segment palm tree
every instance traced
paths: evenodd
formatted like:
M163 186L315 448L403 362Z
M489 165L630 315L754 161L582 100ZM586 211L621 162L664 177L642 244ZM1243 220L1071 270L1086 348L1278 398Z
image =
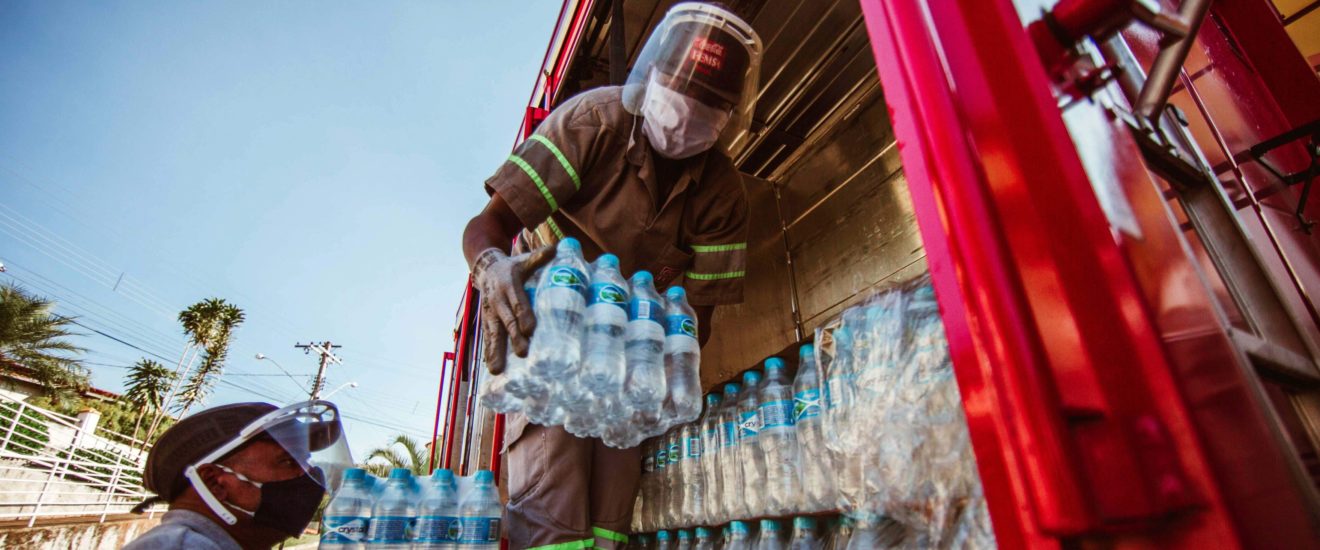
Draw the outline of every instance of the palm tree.
M426 455L416 439L400 434L387 446L374 449L368 454L365 466L372 474L381 477L387 476L391 468L407 468L416 476L425 476L429 467ZM377 459L384 461L372 463Z
M205 352L202 362L183 388L178 405L184 415L193 405L205 400L215 383L215 378L221 374L228 352L234 330L246 319L241 309L220 299L209 299L204 301L206 314L197 328L202 334L200 338L194 335L194 341L198 342ZM181 314L181 321L188 325Z
M138 407L138 414L133 427L132 437L136 438L142 419L149 409L153 411L160 410L164 405L165 399L175 375L167 367L155 361L143 358L131 367L127 376L127 389L123 397L127 402Z
M67 338L77 335L69 327L75 323L74 319L52 313L54 302L29 293L20 287L4 283L0 288L0 357L31 369L38 383L50 391L53 401L66 397L70 390L86 387L88 383L88 373L79 360L69 356L83 353L85 349L69 342Z

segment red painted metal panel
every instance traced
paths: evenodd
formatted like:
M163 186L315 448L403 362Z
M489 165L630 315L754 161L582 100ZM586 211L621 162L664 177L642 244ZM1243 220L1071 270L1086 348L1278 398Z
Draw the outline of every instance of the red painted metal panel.
M455 359L449 383L449 408L446 415L445 426L445 449L443 459L443 468L452 469L453 448L461 431L456 424L458 409L458 397L463 371L471 366L472 361L470 355L472 338L477 328L476 324L477 318L476 303L478 296L469 278L468 286L465 291L455 352Z
M443 406L445 395L445 382L448 370L453 363L455 356L454 352L444 352L442 360L442 366L440 380L438 386L436 411L431 442L428 447L428 474L435 470L442 416ZM455 341L457 341L457 329L455 332Z

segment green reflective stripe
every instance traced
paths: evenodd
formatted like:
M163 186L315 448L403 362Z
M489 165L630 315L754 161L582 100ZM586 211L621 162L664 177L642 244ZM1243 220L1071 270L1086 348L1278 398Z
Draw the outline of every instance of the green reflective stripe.
M594 544L594 538L587 539L563 543L559 543L528 548L527 550L575 550L592 548Z
M516 155L509 155L508 160L521 168L537 187L549 205L552 213L558 209L557 203L553 196L536 170L524 160Z
M745 271L733 271L735 272L712 273L700 273L688 272L685 274L687 278L695 280L704 281L730 279L742 277L745 275Z
M595 536L618 542L627 543L630 538L625 534L612 531L602 528L593 526L592 531Z
M746 245L745 241L740 243L736 243L720 245L691 245L692 251L699 253L705 253L729 251L746 249Z
M550 216L546 220L547 224L554 234L558 239L563 239L565 235L556 223Z
M556 146L547 138L538 134L533 134L530 139L544 145L558 160L575 185L575 188L580 189L581 185L580 178L572 165L560 149Z

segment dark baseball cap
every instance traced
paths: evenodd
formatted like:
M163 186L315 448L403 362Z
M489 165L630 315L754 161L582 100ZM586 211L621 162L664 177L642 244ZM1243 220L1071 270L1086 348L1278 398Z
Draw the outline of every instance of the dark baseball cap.
M183 473L186 468L240 435L243 428L266 414L278 409L276 405L259 402L249 402L224 405L204 410L181 420L163 433L148 455L143 474L143 480L145 488L159 495L160 499L169 502L178 497L189 484Z

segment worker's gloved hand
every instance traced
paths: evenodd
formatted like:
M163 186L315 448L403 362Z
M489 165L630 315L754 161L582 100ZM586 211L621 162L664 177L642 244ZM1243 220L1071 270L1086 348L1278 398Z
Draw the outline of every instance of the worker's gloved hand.
M483 334L483 359L492 375L504 372L507 347L511 343L514 351L519 357L526 357L530 339L535 327L535 319L530 302L523 290L523 284L537 269L554 257L555 249L551 245L531 252L511 257L498 248L490 248L482 252L475 261L473 268L474 285L480 291Z

